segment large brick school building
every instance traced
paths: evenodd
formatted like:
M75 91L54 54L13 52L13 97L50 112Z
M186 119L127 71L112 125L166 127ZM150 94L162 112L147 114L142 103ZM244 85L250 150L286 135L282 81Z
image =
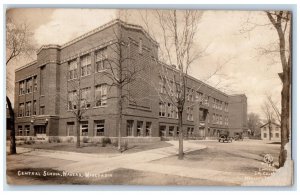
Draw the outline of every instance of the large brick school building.
M23 66L15 71L15 100L16 126L17 136L57 136L64 137L77 135L75 127L76 122L73 111L76 107L72 101L77 90L81 90L81 95L85 97L85 113L80 125L81 135L89 137L117 137L118 111L117 98L109 98L118 95L115 87L108 87L109 79L102 71L111 71L105 65L105 61L110 58L117 57L115 52L112 52L118 33L122 33L123 52L130 56L131 62L143 68L139 76L143 79L132 82L127 88L130 94L136 98L134 105L128 101L124 103L122 126L122 137L147 139L165 137L177 137L177 122L178 118L176 109L170 102L162 101L160 97L165 96L165 88L161 73L161 68L177 74L176 67L164 64L158 60L158 44L139 26L126 23L120 20L114 20L63 45L44 45L37 52L37 60ZM228 95L188 75L186 106L183 115L184 137L199 137L204 138L217 137L221 130L229 130L232 135L246 130L247 118L247 99L245 95ZM115 32L116 27L121 30Z

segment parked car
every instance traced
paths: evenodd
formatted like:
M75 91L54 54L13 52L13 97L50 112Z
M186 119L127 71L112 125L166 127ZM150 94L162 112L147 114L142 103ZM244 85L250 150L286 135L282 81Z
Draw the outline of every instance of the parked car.
M224 142L231 143L233 139L233 138L229 136L229 131L221 131L219 134L219 136L218 141L221 142L226 143Z

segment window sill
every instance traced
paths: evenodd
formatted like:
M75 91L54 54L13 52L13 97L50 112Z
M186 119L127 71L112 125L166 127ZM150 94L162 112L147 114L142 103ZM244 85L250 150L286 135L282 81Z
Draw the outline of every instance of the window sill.
M88 75L81 76L81 78L84 78L90 76L92 74L88 74Z
M102 70L94 72L96 73L100 73L108 71L108 69L104 69Z
M91 107L94 109L100 108L104 108L108 106L106 105L102 105L104 106L99 106Z

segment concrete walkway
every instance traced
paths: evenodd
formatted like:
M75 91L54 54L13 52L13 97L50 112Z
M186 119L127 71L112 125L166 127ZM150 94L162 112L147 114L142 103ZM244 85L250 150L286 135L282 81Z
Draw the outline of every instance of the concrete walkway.
M72 173L88 173L99 174L114 170L115 169L122 168L167 174L178 176L217 181L226 182L233 185L240 185L244 179L245 175L241 173L236 173L206 169L205 167L193 168L181 166L167 165L163 165L153 162L153 161L172 156L177 155L178 151L178 141L169 141L172 146L128 154L112 154L108 155L90 154L70 152L53 151L25 149L19 148L19 150L23 150L24 155L31 155L50 158L68 160L73 162L63 166L58 165L56 169ZM184 151L185 153L206 148L205 146L195 142L184 141Z

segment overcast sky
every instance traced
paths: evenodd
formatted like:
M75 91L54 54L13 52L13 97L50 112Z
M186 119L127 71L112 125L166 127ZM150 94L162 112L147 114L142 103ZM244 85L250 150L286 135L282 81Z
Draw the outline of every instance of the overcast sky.
M265 99L265 94L270 94L280 107L280 99L281 83L277 74L282 71L278 55L268 56L260 55L259 48L265 48L278 40L277 35L274 29L270 26L265 26L268 22L267 18L262 12L232 11L204 11L202 18L199 21L198 31L195 43L200 47L206 48L205 56L198 59L192 66L189 72L193 76L204 81L218 66L222 65L221 70L213 77L208 81L211 85L226 91L228 94L245 93L248 99L248 113L253 112L260 114L262 116L261 106ZM62 44L112 20L118 16L119 12L115 10L85 9L15 9L7 11L7 16L11 17L16 21L24 21L29 24L34 34L33 38L38 48L44 44ZM13 81L14 75L14 67L19 67L34 59L22 59L21 61L12 63L9 68L7 74ZM136 24L140 23L137 11L133 10L128 13L127 22L131 22ZM244 32L243 29L251 27L253 23L262 25L248 32Z

